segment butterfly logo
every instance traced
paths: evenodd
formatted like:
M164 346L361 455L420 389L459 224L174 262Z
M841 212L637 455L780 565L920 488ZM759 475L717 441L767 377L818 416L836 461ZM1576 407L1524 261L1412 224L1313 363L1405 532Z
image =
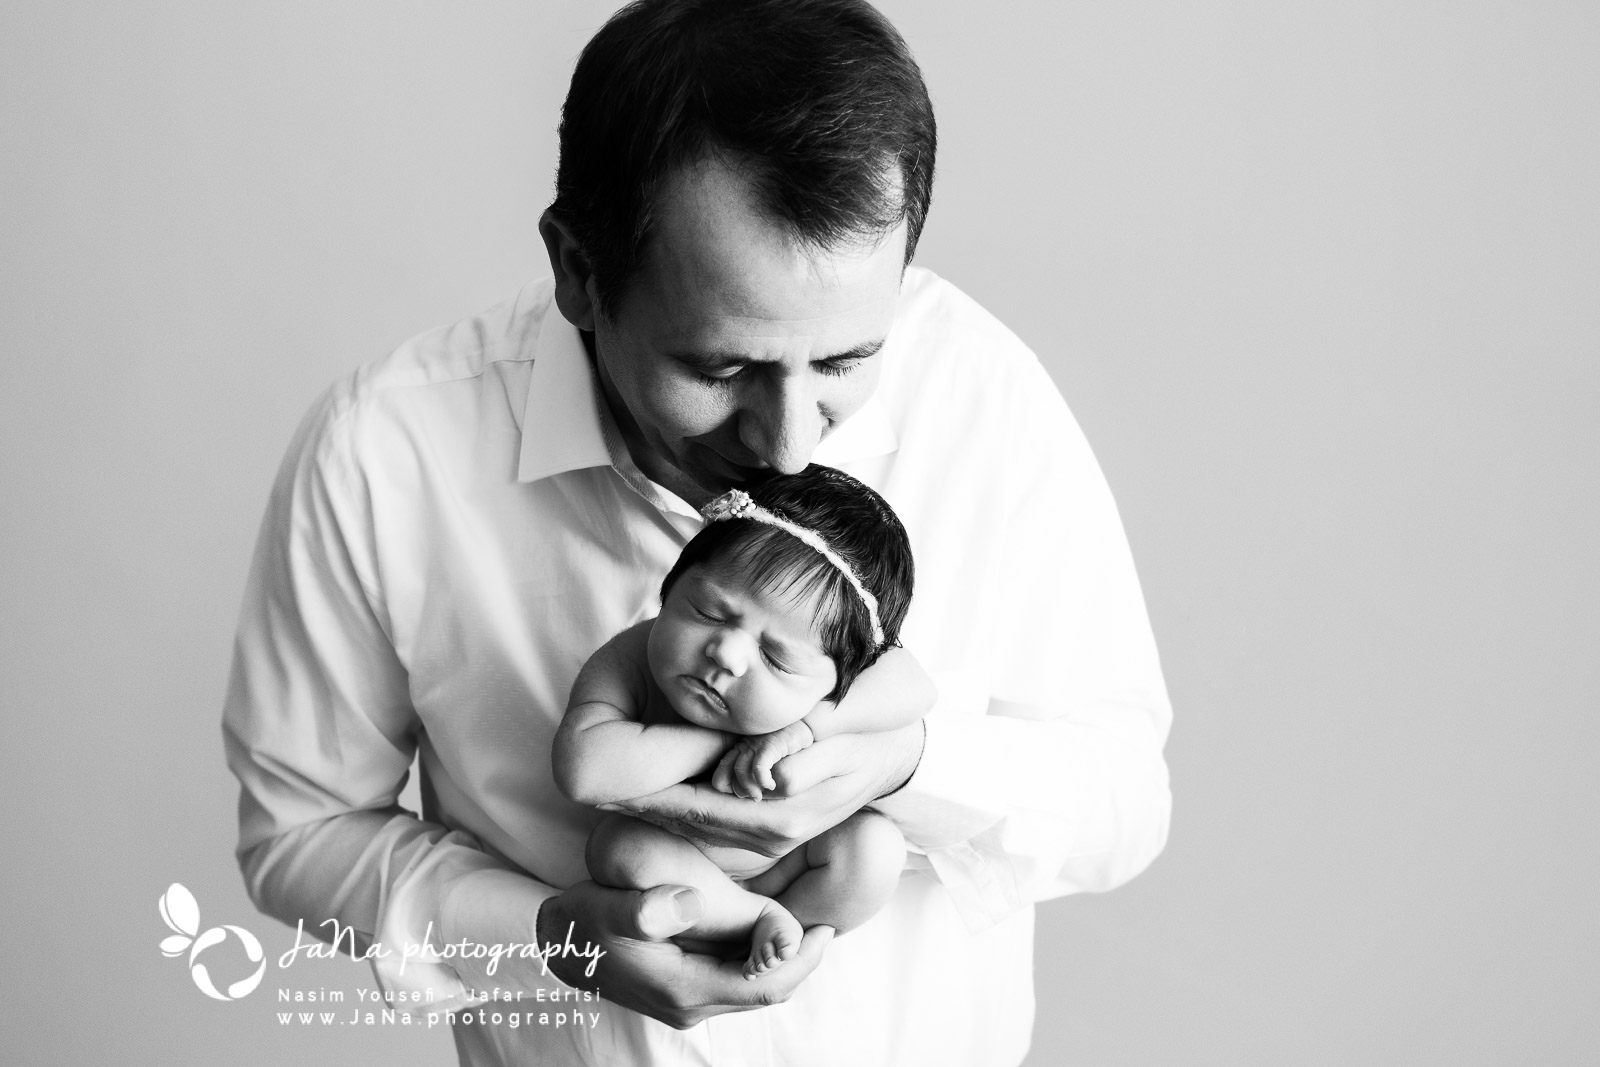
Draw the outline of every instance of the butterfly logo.
M183 884L173 883L159 899L160 917L175 934L162 940L159 947L166 957L177 957L187 954L191 976L199 989L209 997L224 1001L237 1000L249 994L259 985L266 968L262 946L256 937L246 929L232 925L213 927L199 934L200 917L198 904L192 893ZM204 951L226 940L230 932L242 943L248 960L259 964L253 974L228 986L225 993L217 990L205 964L196 961Z

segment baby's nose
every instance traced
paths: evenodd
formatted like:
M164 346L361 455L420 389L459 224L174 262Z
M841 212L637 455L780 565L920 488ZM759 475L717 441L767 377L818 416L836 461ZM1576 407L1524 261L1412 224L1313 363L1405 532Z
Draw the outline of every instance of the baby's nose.
M753 646L748 637L736 631L718 631L707 643L705 653L709 660L720 669L736 677L742 676L749 667Z

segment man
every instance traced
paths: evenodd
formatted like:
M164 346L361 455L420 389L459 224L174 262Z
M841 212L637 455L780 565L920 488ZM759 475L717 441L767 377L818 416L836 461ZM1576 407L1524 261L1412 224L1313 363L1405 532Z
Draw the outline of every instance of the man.
M463 1063L1018 1063L1032 1026L1031 902L1053 894L1110 888L1139 872L1164 845L1169 801L1161 752L1170 716L1131 560L1103 479L1047 376L1017 339L950 286L908 264L931 196L935 125L919 72L893 28L860 0L646 0L615 15L580 57L563 115L557 198L540 224L555 276L487 314L420 337L331 390L304 423L273 492L246 600L225 721L230 764L242 782L240 864L262 909L310 930L335 917L365 943L433 945L438 957L375 961L383 985L462 1005L469 991L508 990L543 1012L584 1010L584 1025L500 1025L469 1012L454 1020ZM564 800L551 782L549 746L578 667L608 637L655 612L654 587L701 520L695 508L717 492L814 461L844 468L885 494L913 536L919 583L902 639L941 686L926 723L893 733L828 739L780 764L784 797L757 804L685 784L635 803L640 816L778 856L870 803L898 823L916 854L885 911L843 939L811 929L796 960L751 982L737 964L683 951L669 940L699 915L693 890L611 891L586 880L582 844L597 815ZM488 964L444 947L530 942L591 945L604 954ZM423 820L395 804L414 752L423 767Z

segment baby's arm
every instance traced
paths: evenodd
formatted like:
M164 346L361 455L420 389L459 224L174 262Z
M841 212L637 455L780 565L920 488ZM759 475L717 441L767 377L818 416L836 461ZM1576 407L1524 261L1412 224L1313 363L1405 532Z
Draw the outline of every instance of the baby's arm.
M875 663L856 678L845 698L836 705L824 702L806 716L804 721L816 741L839 734L887 732L920 720L932 707L937 697L937 691L932 681L912 654L903 647L886 650Z
M778 761L824 738L847 733L871 733L896 729L921 719L931 708L937 695L934 685L913 655L902 648L891 648L856 678L845 698L836 705L824 701L803 720L770 734L740 738L721 760L713 777L714 788L751 799L761 799L763 791L777 788L771 770Z
M645 654L652 620L626 630L601 647L584 666L572 688L569 703L553 745L552 762L557 785L569 799L592 806L637 798L685 781L713 767L731 743L730 735L684 722L646 723L642 721L652 685Z

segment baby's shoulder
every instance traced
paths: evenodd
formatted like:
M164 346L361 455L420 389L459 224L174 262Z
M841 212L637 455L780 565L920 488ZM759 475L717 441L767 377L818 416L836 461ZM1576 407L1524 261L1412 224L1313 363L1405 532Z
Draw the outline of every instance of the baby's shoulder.
M614 669L624 666L647 668L649 638L655 619L651 618L636 624L616 634L592 654L586 665L585 670L596 667Z
M593 701L607 703L620 707L642 707L647 701L651 682L648 664L648 642L653 619L637 624L615 635L594 652L583 665L572 686L570 704L579 704Z
M679 723L684 722L656 684L649 666L648 653L649 640L655 618L636 624L613 637L591 660L592 665L605 654L600 669L616 685L626 689L630 697L631 717L648 724Z

